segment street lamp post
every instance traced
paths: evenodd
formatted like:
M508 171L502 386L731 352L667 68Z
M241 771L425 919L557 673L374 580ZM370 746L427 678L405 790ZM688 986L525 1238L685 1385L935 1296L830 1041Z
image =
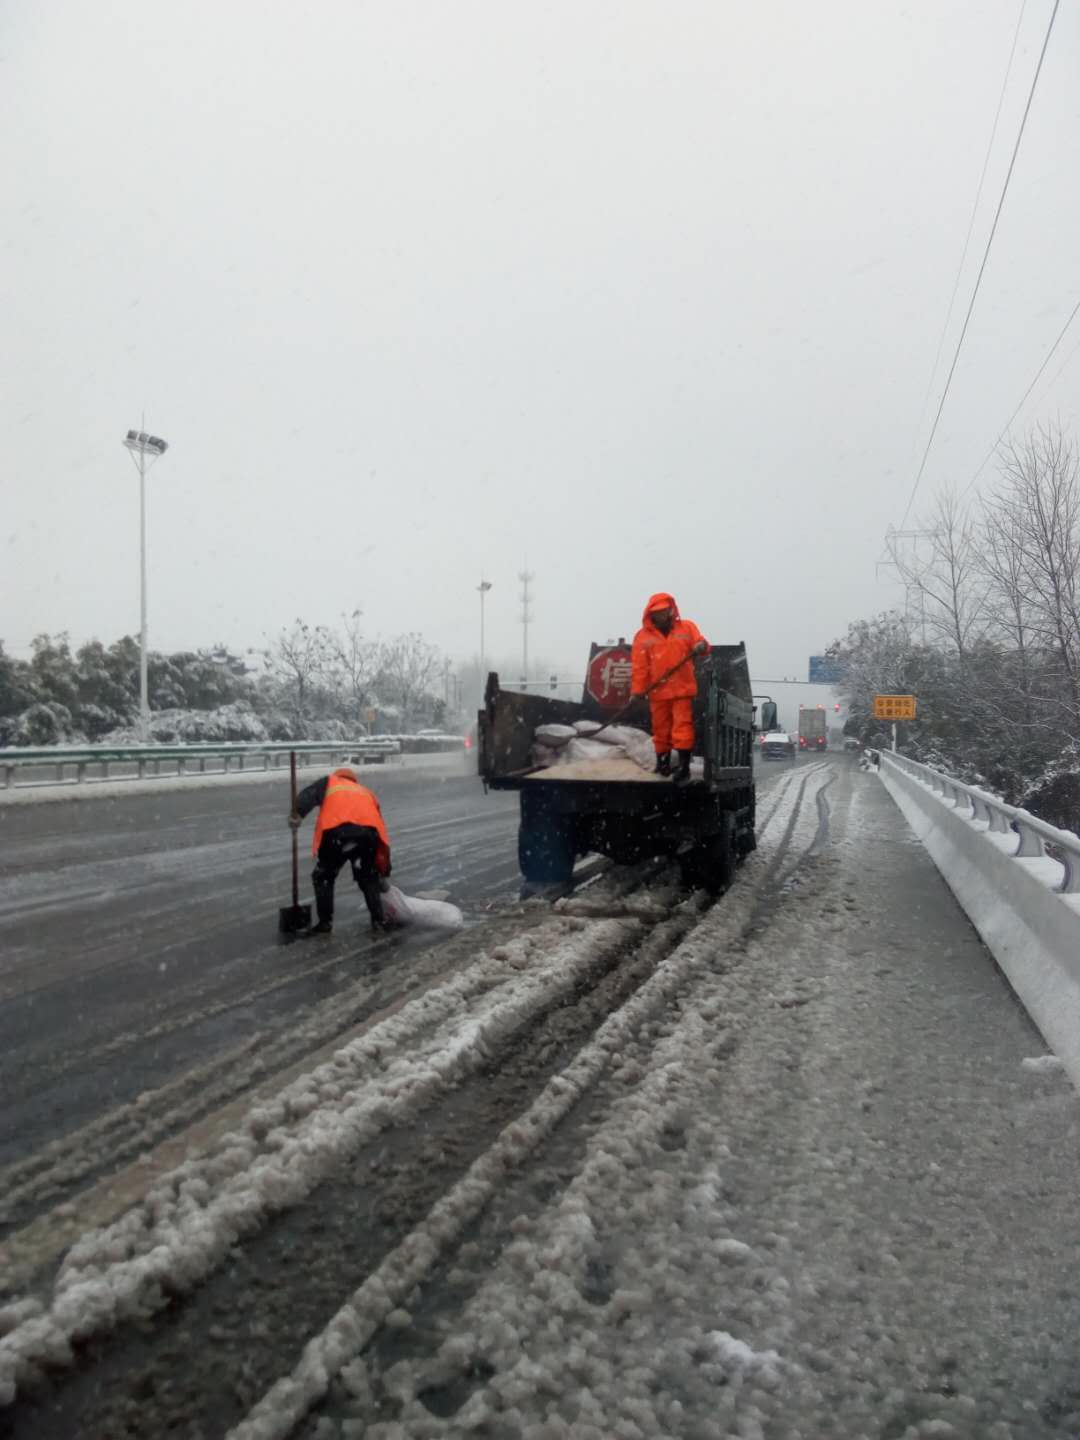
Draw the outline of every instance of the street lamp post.
M480 667L481 689L481 703L483 703L483 694L486 683L485 666L485 595L492 587L492 583L482 578L477 588L480 598Z
M146 744L149 740L147 612L146 517L145 479L147 471L155 460L163 456L168 448L167 442L144 431L129 430L123 443L131 454L140 478L140 730L142 742Z

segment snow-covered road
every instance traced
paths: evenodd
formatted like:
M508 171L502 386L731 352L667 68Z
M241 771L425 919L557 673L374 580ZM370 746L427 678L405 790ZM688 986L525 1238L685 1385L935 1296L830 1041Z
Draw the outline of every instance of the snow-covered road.
M0 1318L0 1437L120 1436L355 1437L797 1437L1036 1437L1080 1434L1071 1340L1080 1305L1069 1262L1080 1233L1075 1204L1079 1101L1053 1064L1028 1065L1044 1048L875 776L831 759L769 769L760 797L760 847L720 903L678 893L668 871L611 872L566 901L508 905L492 920L415 959L410 979L372 1002L377 977L354 975L226 1061L221 1054L104 1114L0 1176L7 1204L26 1213L4 1242L12 1305ZM115 1149L134 1163L98 1181L90 1156Z

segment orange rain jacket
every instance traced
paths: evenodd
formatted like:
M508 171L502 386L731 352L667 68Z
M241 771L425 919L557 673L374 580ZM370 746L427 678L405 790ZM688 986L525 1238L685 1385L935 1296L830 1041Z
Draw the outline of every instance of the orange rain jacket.
M651 698L665 700L696 696L697 684L693 663L689 658L694 645L705 638L693 622L681 618L675 600L670 594L659 592L650 598L644 611L642 627L635 636L632 649L632 695L641 695L681 660L686 660L668 680L654 691ZM669 635L664 636L651 620L651 612L669 607L675 616Z
M377 798L372 792L360 785L351 769L341 768L331 773L319 804L319 812L313 839L312 853L317 856L324 832L344 824L351 824L375 829L379 837L375 863L380 874L388 875L390 862L390 842Z

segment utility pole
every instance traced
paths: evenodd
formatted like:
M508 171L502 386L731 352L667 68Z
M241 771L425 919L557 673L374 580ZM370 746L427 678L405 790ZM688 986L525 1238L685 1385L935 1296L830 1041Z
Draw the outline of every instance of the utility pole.
M481 696L482 698L486 684L486 678L485 667L486 663L485 644L485 598L487 593L492 587L492 583L483 578L477 588L480 598L480 674Z
M522 671L523 679L528 679L528 636L529 626L532 619L530 589L531 584L535 577L533 573L525 569L517 575L522 586L521 595L521 619L523 630L523 652Z
M150 715L148 699L148 644L147 599L146 522L146 474L151 465L167 451L168 443L158 437L147 434L144 428L138 431L129 429L123 443L130 453L139 475L140 487L140 733L143 745L150 742Z

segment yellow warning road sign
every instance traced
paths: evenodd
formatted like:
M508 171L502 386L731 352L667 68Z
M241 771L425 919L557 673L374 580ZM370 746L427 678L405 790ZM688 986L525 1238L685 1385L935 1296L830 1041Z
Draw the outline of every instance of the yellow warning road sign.
M915 720L916 714L917 698L913 695L899 695L879 694L874 696L873 705L874 718L886 720Z

